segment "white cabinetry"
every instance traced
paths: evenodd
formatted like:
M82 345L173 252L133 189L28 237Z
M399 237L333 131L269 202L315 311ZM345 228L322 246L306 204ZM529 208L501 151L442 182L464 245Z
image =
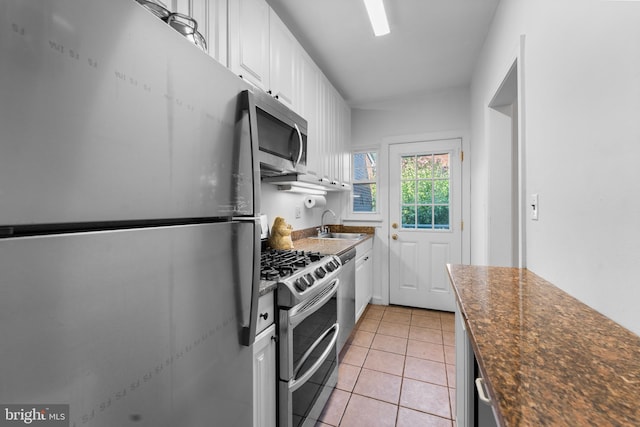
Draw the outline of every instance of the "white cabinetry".
M264 0L229 0L229 68L235 73L278 99L290 108L297 111L299 107L297 90L298 86L298 58L301 48L293 35L275 13Z
M258 315L257 336L253 346L253 427L276 427L276 394L277 390L276 355L276 334L274 320L274 296L272 292L261 297L258 304Z
M350 133L351 117L350 108L280 19L264 0L228 0L228 32L229 36L228 65L231 70L259 88L271 94L308 121L308 172L332 182L336 190L345 189L344 183L350 183ZM206 1L202 0L174 0L179 1Z
M300 49L295 38L276 14L271 9L269 22L270 32L270 93L290 108L299 111L299 103L296 94L298 76L297 55Z
M373 264L372 253L373 239L368 239L356 246L356 283L355 287L356 323L363 313L373 294Z
M307 172L320 177L323 175L323 166L322 162L323 154L320 142L319 109L318 90L319 92L319 72L313 60L302 50L299 57L299 67L300 75L298 92L300 96L300 115L307 120L308 124L307 129Z
M270 53L269 48L270 38L269 19L271 11L267 3L263 0L229 0L228 4L229 14L229 68L235 73L263 90L269 90L270 80Z
M317 105L318 110L317 117L319 131L317 143L323 159L319 164L317 175L326 179L337 189L343 189L343 184L350 182L350 168L349 161L345 164L345 157L348 157L350 138L350 125L351 120L350 109L340 95L320 71L318 80Z
M257 336L253 348L253 400L254 404L253 417L253 427L276 427L276 421L276 341L275 324L273 324Z

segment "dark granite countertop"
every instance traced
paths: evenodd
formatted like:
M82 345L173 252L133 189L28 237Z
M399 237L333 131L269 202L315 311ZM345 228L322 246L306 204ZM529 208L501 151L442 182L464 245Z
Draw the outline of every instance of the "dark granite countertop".
M456 265L447 265L448 271L485 383L498 412L499 423L504 426L640 426L640 337L580 302L555 286L526 269Z
M329 227L331 232L338 232L361 233L366 235L359 240L339 239L319 239L314 237L316 234L316 227L292 232L294 250L299 250L317 252L324 254L330 254L339 255L368 239L373 238L375 231L373 227L364 227L337 225L330 225Z
M332 254L339 255L368 239L373 238L373 235L367 235L359 240L337 239L321 239L309 237L293 241L294 247L295 250L299 250L317 252L324 254Z

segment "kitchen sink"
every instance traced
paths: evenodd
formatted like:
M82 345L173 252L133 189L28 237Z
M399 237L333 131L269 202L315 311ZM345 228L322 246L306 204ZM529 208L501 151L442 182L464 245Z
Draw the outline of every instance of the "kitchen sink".
M330 233L324 234L320 236L314 237L312 238L323 239L339 239L354 240L358 240L364 237L366 233L351 233L347 232L339 233L335 232L337 233Z

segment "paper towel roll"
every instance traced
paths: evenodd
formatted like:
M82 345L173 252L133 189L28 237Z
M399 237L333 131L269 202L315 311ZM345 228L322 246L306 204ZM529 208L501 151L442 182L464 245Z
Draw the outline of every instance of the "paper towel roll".
M323 196L310 195L305 197L305 201L304 202L306 207L309 208L320 207L324 207L326 204L326 198Z

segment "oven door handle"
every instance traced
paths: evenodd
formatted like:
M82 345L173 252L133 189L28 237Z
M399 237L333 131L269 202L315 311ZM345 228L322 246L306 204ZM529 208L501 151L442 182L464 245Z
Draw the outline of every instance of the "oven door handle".
M340 327L338 323L335 323L321 335L305 353L294 370L294 378L289 383L289 388L290 392L295 392L300 387L307 382L310 377L316 373L316 372L326 360L335 348L337 341ZM297 374L316 347L332 332L334 335L329 344L320 357L300 378L296 378Z
M313 299L308 304L304 304L304 307L299 310L292 310L294 313L290 315L289 322L290 327L295 327L312 314L319 309L330 299L336 294L341 279L336 278L326 289L325 294L321 293Z

